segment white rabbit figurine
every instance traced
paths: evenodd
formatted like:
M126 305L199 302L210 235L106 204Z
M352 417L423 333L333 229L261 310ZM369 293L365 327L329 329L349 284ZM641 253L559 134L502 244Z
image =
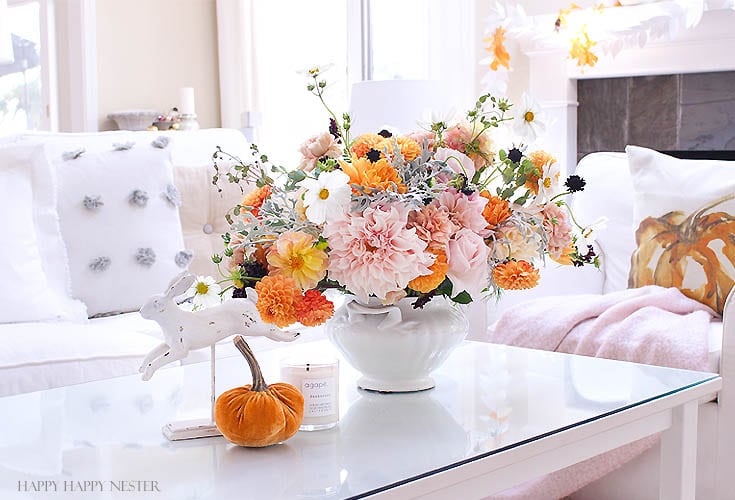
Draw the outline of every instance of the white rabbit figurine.
M179 308L174 299L188 290L196 278L186 271L172 279L166 293L152 296L141 308L140 313L144 318L156 321L161 327L165 341L151 350L145 357L139 370L143 375L143 380L149 380L155 371L162 366L185 358L190 351L210 346L227 337L236 334L248 336L263 336L278 341L292 341L299 336L299 332L286 332L262 321L255 305L257 294L253 289L246 289L246 298L231 299L199 311L187 311Z

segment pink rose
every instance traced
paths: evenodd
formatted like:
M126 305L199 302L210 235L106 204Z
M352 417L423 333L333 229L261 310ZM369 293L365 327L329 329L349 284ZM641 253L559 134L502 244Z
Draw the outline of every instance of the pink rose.
M480 235L468 229L464 228L457 232L454 238L449 241L447 248L448 269L447 276L453 284L453 296L465 290L474 297L478 296L488 283L488 262L489 249Z
M303 156L299 169L309 172L315 168L317 160L322 157L337 158L341 155L341 148L339 143L329 132L325 132L320 135L312 137L302 144L299 149Z
M444 162L457 174L464 174L468 179L472 179L476 171L474 161L463 153L453 149L447 148L438 148L433 159Z

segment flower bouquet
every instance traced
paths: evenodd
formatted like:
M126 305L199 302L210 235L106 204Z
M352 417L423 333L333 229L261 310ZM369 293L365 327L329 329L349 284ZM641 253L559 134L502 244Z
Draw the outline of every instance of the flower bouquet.
M302 163L294 170L273 165L253 144L251 159L239 159L219 149L214 153L215 175L212 183L239 183L243 189L255 186L227 216L231 229L224 237L224 252L213 257L234 297L244 296L245 287L255 287L261 320L283 328L298 322L306 326L320 325L334 315L334 305L323 293L331 288L354 295L360 303L392 304L406 297L417 310L439 296L459 305L507 290L531 289L539 282L539 268L547 256L558 263L571 265L596 264L597 259L589 243L590 229L577 226L565 201L566 195L584 188L584 180L574 175L561 179L557 162L549 152L531 149L521 143L504 147L494 141L494 134L513 120L509 100L488 94L480 96L463 120L453 123L439 120L427 125L425 129L402 134L387 130L351 137L349 113L338 118L323 100L327 84L319 67L309 71L308 90L322 101L330 118L328 129L301 145ZM527 105L515 128L536 132L539 119Z

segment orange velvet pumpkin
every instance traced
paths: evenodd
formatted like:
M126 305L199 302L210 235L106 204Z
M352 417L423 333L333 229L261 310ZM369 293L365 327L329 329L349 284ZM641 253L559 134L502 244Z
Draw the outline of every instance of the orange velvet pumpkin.
M249 447L264 447L284 441L294 435L300 427L304 412L304 398L297 388L287 383L276 383L269 386L265 383L261 370L253 353L243 337L238 335L234 340L235 345L245 358L251 369L253 384L227 390L217 398L215 406L215 423L224 437L237 445Z

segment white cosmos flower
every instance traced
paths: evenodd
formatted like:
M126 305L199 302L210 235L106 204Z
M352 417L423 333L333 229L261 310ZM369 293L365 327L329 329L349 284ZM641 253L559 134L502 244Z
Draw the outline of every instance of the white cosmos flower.
M307 178L301 182L301 186L305 188L304 199L305 213L308 220L316 224L320 224L324 222L332 215L343 212L350 202L351 190L349 183L350 177L338 169L330 172L322 172L317 179Z
M198 276L186 294L193 294L192 301L195 310L197 310L216 305L221 304L221 298L219 294L221 292L221 288L211 276Z
M514 131L529 142L533 142L538 137L544 133L546 126L544 122L545 118L537 102L532 98L528 94L524 93L522 99L522 104L514 117Z
M554 162L543 166L543 171L538 181L538 193L537 200L540 202L549 203L556 195L560 193L560 184L559 180L560 176L560 167L558 162L554 161Z

